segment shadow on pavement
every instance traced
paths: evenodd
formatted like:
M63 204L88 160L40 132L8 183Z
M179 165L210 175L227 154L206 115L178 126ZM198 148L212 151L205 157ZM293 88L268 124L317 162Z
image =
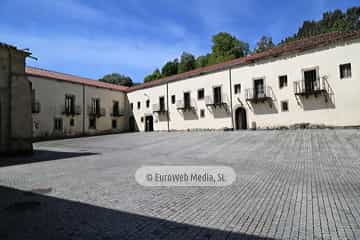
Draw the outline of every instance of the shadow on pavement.
M85 152L61 152L57 151L41 150L35 150L33 154L32 155L18 156L8 156L0 157L0 167L1 167L26 164L40 162L58 160L73 158L83 156L97 155L97 153Z
M37 239L85 239L89 240L96 239L134 239L138 240L153 239L173 240L180 239L246 239L255 240L266 239L260 237L239 233L235 233L180 223L105 208L91 205L28 192L0 186L0 239Z

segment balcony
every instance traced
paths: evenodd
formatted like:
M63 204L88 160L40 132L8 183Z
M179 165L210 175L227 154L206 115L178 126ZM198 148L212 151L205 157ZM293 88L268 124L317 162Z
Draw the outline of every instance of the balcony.
M294 89L295 95L299 96L303 96L307 97L311 95L315 95L315 96L323 94L328 92L329 87L330 89L328 82L324 79L317 78L315 81L311 81L303 80L294 82Z
M123 109L119 108L114 108L111 114L112 117L120 117L125 115L125 111Z
M92 106L88 106L88 115L91 116L100 117L104 117L106 115L106 111L105 108L96 108Z
M250 88L245 90L245 100L255 104L258 103L263 103L269 101L269 102L273 101L273 93L271 87L265 86L261 87L263 88Z
M80 115L81 113L81 107L78 105L73 106L75 107L68 107L64 105L62 107L62 114L65 115L69 116L72 115L72 116L76 115Z
M152 108L153 112L154 113L163 114L167 112L166 108L164 104L153 104Z
M208 96L205 97L205 102L206 106L215 107L213 108L221 107L227 107L228 103L227 96L223 93L218 97L216 97L212 95Z
M328 103L328 102L333 103L335 102L334 95L334 93L330 85L327 80L327 76L323 76L322 78L317 78L317 79L313 81L309 81L303 80L294 82L294 92L296 97L303 97L307 98L310 96L316 96L314 97L322 96L325 98L325 102Z
M36 114L39 113L40 113L41 109L41 105L39 101L35 101L33 102L32 103L32 113Z
M186 111L194 111L196 110L194 98L193 100L192 98L190 102L186 102L183 100L178 100L176 104L177 110L180 110L185 112Z

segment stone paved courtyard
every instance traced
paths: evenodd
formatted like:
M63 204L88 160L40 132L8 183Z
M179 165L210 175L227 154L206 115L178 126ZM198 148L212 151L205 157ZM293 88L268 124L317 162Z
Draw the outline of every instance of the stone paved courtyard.
M33 157L1 158L0 167L0 239L360 239L360 130L297 130L289 131L198 132L152 133L141 133L114 135L44 142L35 144L36 152ZM227 187L144 187L137 184L134 178L135 171L143 165L223 165L233 167L237 175L236 183Z

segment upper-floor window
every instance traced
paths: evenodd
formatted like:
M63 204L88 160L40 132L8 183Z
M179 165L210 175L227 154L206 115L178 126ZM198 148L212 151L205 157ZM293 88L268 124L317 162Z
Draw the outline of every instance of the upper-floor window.
M113 116L118 116L120 114L119 107L119 102L117 101L113 101Z
M98 115L99 115L101 111L100 108L100 99L98 98L92 98L91 101L91 109L92 113L94 113Z
M214 96L214 104L221 104L222 102L221 89L220 85L219 87L215 87L213 88Z
M172 94L171 99L172 104L175 104L176 100L176 98L174 94L173 96Z
M66 113L70 114L74 114L75 112L75 96L73 95L66 95L65 98L65 109Z
M190 109L191 107L191 97L190 92L185 92L184 95L184 108L186 109Z
M241 84L235 84L234 87L234 93L237 94L241 93Z
M146 100L146 107L149 108L150 106L150 100Z
M288 82L287 75L282 75L284 76L279 76L279 88L281 89L288 86Z
M346 78L350 78L352 76L351 69L351 64L349 63L345 64L341 64L340 67L340 78L342 79Z
M203 88L201 89L199 89L198 92L198 100L200 100L204 99L204 97L205 93Z
M159 99L159 103L160 111L165 111L165 98L164 97L160 97Z
M140 109L141 107L141 103L139 102L141 101L137 102L137 108Z
M130 106L131 110L133 110L133 106L134 107L132 102L131 104L130 102Z

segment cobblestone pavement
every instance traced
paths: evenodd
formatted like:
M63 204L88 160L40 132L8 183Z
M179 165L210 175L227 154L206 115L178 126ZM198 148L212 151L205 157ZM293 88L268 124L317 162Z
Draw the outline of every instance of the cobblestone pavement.
M43 142L36 144L37 153L31 158L2 159L0 170L0 239L360 239L360 130L298 130L294 131L253 131L233 132L137 133ZM144 187L137 184L133 175L140 166L157 164L196 165L225 165L236 169L237 181L229 187Z

